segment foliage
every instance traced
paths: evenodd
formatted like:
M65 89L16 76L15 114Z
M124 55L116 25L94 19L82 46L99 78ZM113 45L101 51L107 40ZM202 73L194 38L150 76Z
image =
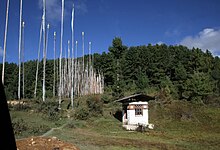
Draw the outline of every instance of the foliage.
M137 81L136 82L137 88L139 91L137 92L143 92L144 89L148 88L149 84L149 80L147 76L147 75L142 72L141 71L138 75L137 73Z
M203 96L211 95L213 91L213 84L211 80L210 81L210 76L206 73L195 72L194 74L193 74L186 80L185 85L186 89L185 91L185 95L188 100L196 100L194 99L201 100L199 99L205 97Z
M113 40L108 52L104 52L100 54L97 53L93 54L95 69L103 72L105 85L105 92L111 92L114 100L123 96L127 93L143 92L150 94L150 90L154 88L154 94L158 93L162 90L166 89L169 99L175 99L204 102L208 96L210 97L215 96L219 97L220 93L220 58L212 56L211 51L202 51L201 49L195 48L190 49L181 45L175 45L177 46L161 44L163 45L150 45L152 44L128 47L123 44L121 37L115 37ZM17 64L5 62L5 89L7 100L17 99L18 88L18 68ZM25 95L22 95L22 98L33 98L34 94L36 66L38 61L34 60L32 61L28 61L24 63L25 68L25 81L24 85ZM53 91L53 60L47 60L46 67L46 97L51 99ZM41 100L42 94L42 88L43 66L41 61L39 65L39 70L37 92L37 97ZM2 63L0 66L0 74L2 67ZM56 74L56 80L60 79ZM88 59L88 55L84 58Z
M62 114L62 110L58 110L58 105L57 101L51 100L47 100L49 101L42 102L36 101L37 105L35 105L36 109L36 112L41 113L44 115L42 116L46 118L44 119L47 119L51 121L58 120L59 120L60 117L61 119Z
M220 97L215 95L210 95L206 97L204 101L204 105L205 103L206 105L219 108L220 106Z
M101 101L105 104L107 104L113 101L113 100L112 96L106 93L104 94L102 94L101 97Z
M121 38L117 37L115 37L112 42L112 46L109 47L110 54L111 53L112 53L115 59L120 59L123 55L123 54L127 48L126 46L122 44L122 42Z
M34 126L32 125L28 122L21 118L15 118L14 120L13 118L12 124L12 128L13 126L14 133L16 137L19 136L24 136L26 134L33 135L37 135L42 134L49 130L49 127L47 125L39 124L35 124Z
M75 111L74 115L76 119L85 120L89 118L99 116L103 114L103 103L99 95L90 95L92 96L88 96L83 98L79 98L74 102L76 103L75 106Z
M75 103L75 111L74 115L76 119L85 120L89 118L97 116L102 115L103 111L103 103L100 97L101 96L95 95L91 95L93 96L89 96L82 98L78 98L76 102L75 100L76 105Z
M25 131L28 129L27 123L24 123L26 122L22 119L15 119L14 121L13 119L12 125L14 132L15 135L23 134L21 133Z

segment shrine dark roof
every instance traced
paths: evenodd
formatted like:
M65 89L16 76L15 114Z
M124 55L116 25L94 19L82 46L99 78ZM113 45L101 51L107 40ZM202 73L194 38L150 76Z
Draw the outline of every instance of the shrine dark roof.
M131 95L117 100L115 102L125 103L129 102L142 101L147 101L155 99L155 97L150 96L143 94L133 94L135 95Z

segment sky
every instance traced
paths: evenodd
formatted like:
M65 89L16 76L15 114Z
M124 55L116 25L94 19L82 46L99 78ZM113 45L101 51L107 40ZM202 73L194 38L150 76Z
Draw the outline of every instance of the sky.
M88 54L89 42L92 42L92 53L99 53L108 52L108 49L115 37L120 37L126 46L136 46L152 44L183 45L190 48L195 47L211 51L214 56L220 56L220 0L65 0L64 23L63 48L64 56L68 48L68 40L71 40L71 14L73 3L75 8L74 29L74 40L78 40L78 51L77 56L82 56L82 32L85 32L85 54ZM24 32L24 61L32 60L36 60L38 55L38 46L40 34L40 29L42 14L42 4L43 0L23 0L23 19L25 23ZM6 50L6 62L18 63L19 31L19 9L20 7L19 0L10 0L9 15ZM46 21L50 26L48 39L47 58L52 60L54 55L53 33L57 32L56 49L56 58L59 58L60 45L61 11L61 0L46 0L47 9L46 16ZM4 41L6 4L7 0L1 0L0 7L0 53L1 63L3 53ZM40 60L43 57L42 48L41 49Z

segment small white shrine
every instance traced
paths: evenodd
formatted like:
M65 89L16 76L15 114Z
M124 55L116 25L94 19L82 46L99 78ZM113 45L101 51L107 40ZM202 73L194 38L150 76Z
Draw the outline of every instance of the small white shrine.
M148 127L149 123L148 103L148 101L153 99L155 98L146 95L140 94L135 94L118 100L115 102L121 102L122 104L123 109L122 110L122 123L124 128L128 130L136 130L139 126Z

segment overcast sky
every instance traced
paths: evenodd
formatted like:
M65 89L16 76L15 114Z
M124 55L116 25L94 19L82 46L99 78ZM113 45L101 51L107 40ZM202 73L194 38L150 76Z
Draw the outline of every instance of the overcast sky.
M75 23L74 27L75 31L75 38L78 42L78 56L82 56L82 46L81 33L85 31L85 53L88 53L88 43L92 41L92 51L98 53L107 52L113 38L117 36L122 38L124 45L132 46L162 43L169 45L177 45L181 44L190 47L188 48L197 47L204 50L208 49L215 55L220 55L220 0L65 0L65 9L63 50L67 50L67 41L71 39L71 10L74 2L75 8ZM25 54L25 61L30 60L37 59L37 55L41 20L42 16L42 0L23 0L23 20L25 21L24 38L25 44L24 48ZM10 0L8 33L6 61L18 63L19 12L19 0ZM57 52L56 56L59 57L60 41L61 0L46 0L47 6L46 20L50 25L47 57L52 60L53 56L53 32L57 32L57 42L56 47ZM2 60L3 43L4 39L5 22L6 4L7 0L2 0L0 4L0 55ZM41 52L41 59L42 57L42 50Z

